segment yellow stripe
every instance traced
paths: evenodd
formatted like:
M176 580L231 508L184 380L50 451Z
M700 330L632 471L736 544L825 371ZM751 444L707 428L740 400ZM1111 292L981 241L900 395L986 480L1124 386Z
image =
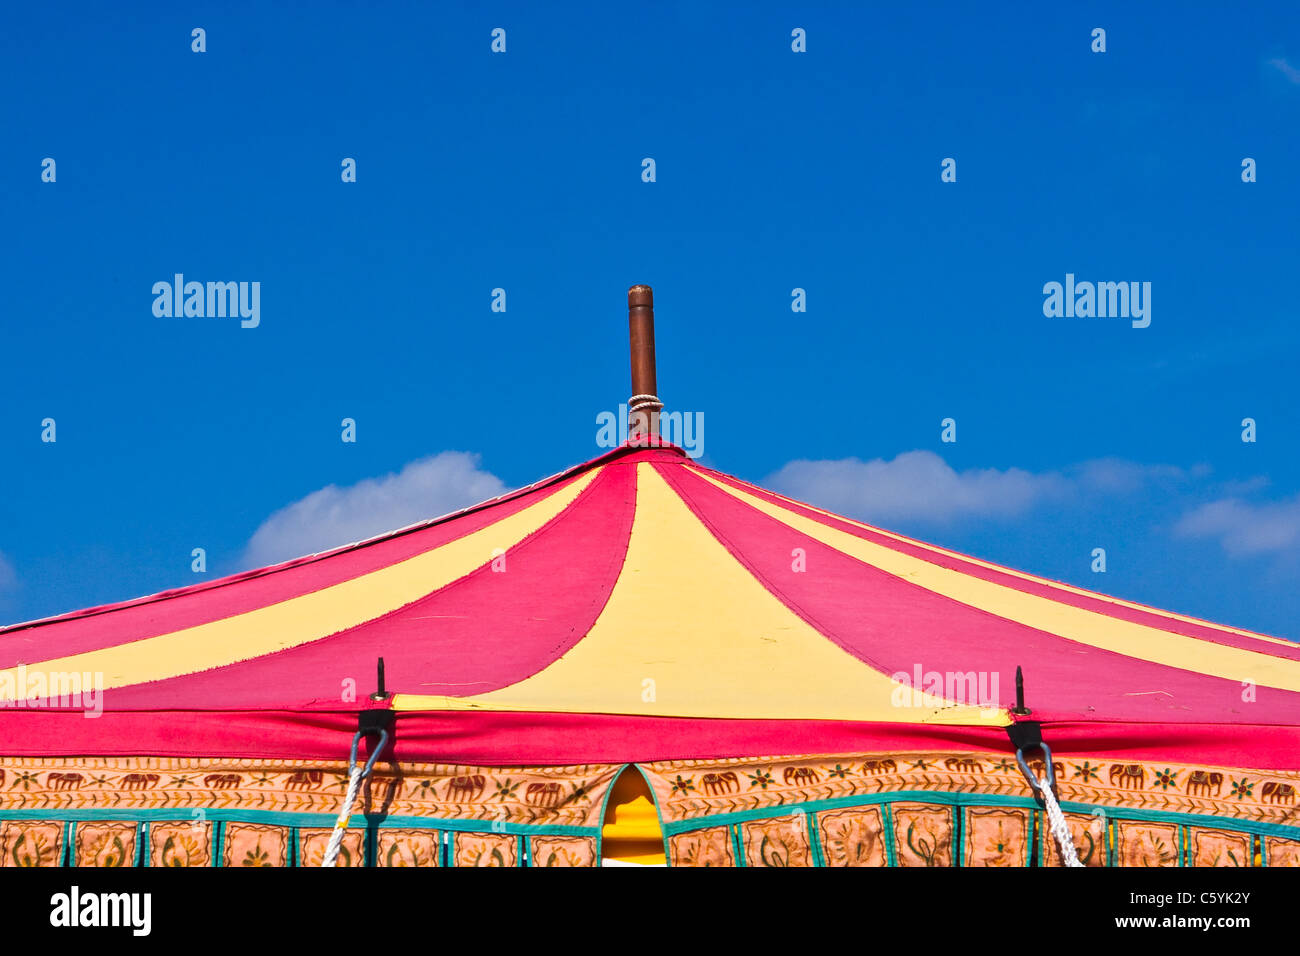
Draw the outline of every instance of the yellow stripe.
M305 644L380 617L453 582L492 560L493 548L509 548L543 526L568 506L599 473L599 467L536 503L471 534L369 574L260 609L166 634L117 646L27 665L27 671L102 673L105 689L175 677L223 666ZM9 689L22 693L16 669L0 670L0 700L12 699Z
M883 536L945 556L965 561L983 568L1007 574L1023 580L1176 621L1202 626L1239 636L1294 648L1296 642L1205 620L1124 600L1120 598L1037 576L981 560L972 556L948 550L933 544L905 536L837 514L763 488L768 493L806 509ZM706 479L713 480L709 475L691 466L692 472Z
M835 549L915 585L992 614L1090 646L1192 672L1292 691L1300 691L1300 662L1175 634L1068 605L945 568L830 527L702 474L703 479L758 510Z
M834 644L784 605L728 553L648 463L637 464L637 504L625 563L605 608L586 637L561 658L533 676L508 687L466 699L431 695L398 695L392 705L399 710L481 709L732 718L832 719L1004 726L1010 719L998 708L948 707L932 700L929 707L894 706L894 694L907 701L911 692Z

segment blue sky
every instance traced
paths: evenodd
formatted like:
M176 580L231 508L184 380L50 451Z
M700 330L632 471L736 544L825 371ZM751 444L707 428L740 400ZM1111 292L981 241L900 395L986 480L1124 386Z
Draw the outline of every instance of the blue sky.
M625 288L641 281L655 286L660 393L669 407L705 415L704 463L904 532L1029 571L1214 620L1300 639L1300 468L1295 375L1300 136L1300 7L1021 5L1005 12L975 5L644 4L314 5L310 15L278 5L168 4L128 15L92 4L9 5L0 16L6 131L0 166L8 233L0 387L0 621L17 621L174 587L273 557L338 544L526 483L597 454L595 417L628 397ZM1151 323L1044 317L1042 286L1071 272L1081 280L1151 282ZM178 272L198 281L260 281L261 321L154 317L152 285ZM208 551L208 574L190 571L192 548ZM944 157L957 159L957 182L939 182ZM357 159L357 183L341 182L342 158ZM1242 158L1257 160L1258 182L1241 182ZM790 311L793 288L807 289L807 313ZM342 418L357 420L357 442L340 441ZM1106 29L1106 53L1090 52L1092 28ZM807 53L791 52L793 28L807 30ZM1258 441L1240 441L1244 417L1257 420ZM191 52L192 28L206 29L206 53ZM642 158L655 158L657 182L641 182ZM495 27L506 29L506 53L489 51ZM957 442L940 442L945 417L957 421ZM489 310L496 287L507 290L507 312ZM57 442L40 441L44 418L56 419ZM1106 548L1107 572L1090 570L1095 547ZM56 182L41 182L43 158L56 159Z

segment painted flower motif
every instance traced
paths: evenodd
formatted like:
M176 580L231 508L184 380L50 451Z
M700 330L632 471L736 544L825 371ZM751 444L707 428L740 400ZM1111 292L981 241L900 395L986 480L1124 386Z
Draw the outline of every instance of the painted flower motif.
M923 758L916 761L912 764L912 769L918 769L924 771L930 769L930 762Z
M15 772L13 781L9 788L11 790L15 789L21 786L24 791L28 791L33 785L37 784L37 772Z
M1012 761L1006 758L1000 758L991 765L991 770L997 772L1009 772L1014 769L1017 769Z
M503 802L516 797L516 792L521 785L522 781L512 783L508 778L504 780L496 783L496 795L497 799Z
M755 773L747 775L751 781L750 788L758 787L765 790L775 782L772 774L768 771L760 770Z
M37 833L22 832L15 843L11 855L14 865L20 867L42 867L53 866L57 862L55 856L57 845Z
M420 867L430 865L419 847L415 846L406 846L399 842L394 842L387 852L385 858L385 865L389 867Z
M1094 765L1089 761L1085 760L1082 764L1076 765L1074 776L1077 778L1081 778L1083 782L1100 779L1099 772L1101 768L1099 765Z
M500 849L495 847L482 846L472 848L466 853L467 865L474 867L493 867L500 868L508 865Z
M328 839L319 839L313 838L305 849L306 865L311 868L318 868L323 865L325 854L328 848ZM340 868L347 868L351 866L352 854L346 843L340 845L339 854L334 864ZM269 860L265 863L243 863L244 866L271 866Z
M724 831L714 831L698 834L689 834L675 841L677 858L684 865L696 867L717 867L730 865L731 860L727 844L729 838Z
M851 768L846 768L837 763L834 768L827 770L829 778L846 778L851 771Z
M852 867L870 865L879 856L884 856L879 844L881 835L879 827L864 819L851 817L834 820L827 826L825 833L824 850L833 865Z
M88 853L95 866L107 868L122 867L126 861L127 851L119 834L109 832L102 835L88 846Z
M269 854L261 848L260 841L246 853L241 865L244 867L269 867L271 864Z
M194 779L192 775L183 775L179 776L173 776L170 784L169 785L173 787L183 787L188 786L190 782Z
M546 859L545 867L580 867L581 861L570 849L561 847L550 852Z
M1244 778L1240 781L1232 780L1230 796L1238 800L1242 800L1252 796L1253 792L1254 783Z
M1128 864L1146 867L1161 867L1171 865L1176 859L1176 854L1173 847L1157 834L1153 833L1147 833L1142 835L1136 850L1136 859Z
M273 781L271 775L266 773L252 775L250 779L250 783L255 786L267 786L271 785Z
M1154 771L1153 787L1159 785L1162 789L1167 790L1171 787L1176 785L1176 777L1179 771L1174 771L1170 768L1167 768L1163 771Z
M201 866L206 864L206 856L204 847L195 839L187 835L181 834L168 835L161 852L161 862L164 867L189 867L195 865Z
M927 820L920 820L909 823L906 833L906 843L908 847L922 861L924 866L931 867L941 864L939 859L941 846L939 834L931 821Z
M679 793L692 792L695 790L693 779L684 778L680 773L672 783L671 794Z
M1015 866L1019 864L1018 843L1013 846L1012 839L1020 835L1016 832L1008 833L1006 821L998 821L996 831L988 835L984 841L984 849L985 866L992 867L1004 867Z

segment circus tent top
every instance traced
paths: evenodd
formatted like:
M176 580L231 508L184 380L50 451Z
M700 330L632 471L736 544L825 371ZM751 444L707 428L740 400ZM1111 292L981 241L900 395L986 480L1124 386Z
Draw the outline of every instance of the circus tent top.
M1007 751L1007 726L1032 720L1057 751L1131 762L1150 760L1300 772L1300 645L1151 608L992 564L826 512L701 465L657 437L650 293L640 285L630 292L635 426L629 444L538 483L457 513L342 548L211 582L0 630L0 733L13 757L135 756L333 761L346 752L362 709L396 711L392 760L480 766L625 764L753 758L765 755ZM105 712L95 721L55 701L25 701L31 673L101 673ZM1014 713L1017 666L1024 668L1030 713ZM380 657L385 661L385 694L368 695ZM339 693L350 679L355 700Z

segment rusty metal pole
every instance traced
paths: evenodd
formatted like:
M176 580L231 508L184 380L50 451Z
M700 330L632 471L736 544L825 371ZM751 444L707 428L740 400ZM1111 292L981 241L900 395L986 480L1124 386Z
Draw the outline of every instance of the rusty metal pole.
M663 406L657 396L654 331L653 296L651 288L646 285L634 285L628 291L630 357L633 395L629 400L629 441L642 444L655 444L659 434L659 413Z

